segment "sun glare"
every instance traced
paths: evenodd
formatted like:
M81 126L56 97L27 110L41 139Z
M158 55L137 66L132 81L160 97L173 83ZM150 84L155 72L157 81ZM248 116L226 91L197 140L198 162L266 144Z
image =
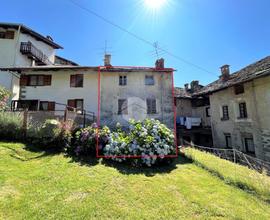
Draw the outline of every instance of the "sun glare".
M162 8L163 7L167 0L144 0L144 2L147 8L148 8L152 10L158 10Z

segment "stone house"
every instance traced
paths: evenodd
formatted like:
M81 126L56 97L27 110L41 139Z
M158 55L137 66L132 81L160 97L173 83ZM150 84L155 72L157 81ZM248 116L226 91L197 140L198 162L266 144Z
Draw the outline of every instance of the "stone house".
M198 96L207 95L209 96L210 104L211 123L214 147L223 148L234 148L262 159L270 161L270 77L270 57L266 57L230 75L229 65L225 65L221 67L221 75L218 80L202 88L193 95Z

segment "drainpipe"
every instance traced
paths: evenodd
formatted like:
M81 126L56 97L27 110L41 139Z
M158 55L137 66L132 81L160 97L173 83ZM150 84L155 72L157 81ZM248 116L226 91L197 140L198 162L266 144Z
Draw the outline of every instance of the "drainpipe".
M15 46L15 50L13 64L13 68L15 65L16 59L17 49L19 42L19 38L21 29L21 25L19 25L18 30L16 42Z

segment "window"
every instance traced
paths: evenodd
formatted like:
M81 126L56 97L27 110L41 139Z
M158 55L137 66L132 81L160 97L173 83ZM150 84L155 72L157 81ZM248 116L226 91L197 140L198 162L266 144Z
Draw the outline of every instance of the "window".
M40 103L40 107L39 107L41 111L54 111L55 109L55 102L41 101Z
M157 113L156 108L156 99L148 99L146 100L147 102L147 114L156 114Z
M145 85L154 85L154 77L152 74L151 76L147 75L145 77Z
M222 106L222 113L223 115L221 120L228 120L229 119L229 115L228 106Z
M206 117L210 117L211 116L210 113L210 107L206 107L205 111L206 109Z
M242 84L238 84L240 85L235 85L234 87L234 91L236 95L244 93L244 85Z
M29 76L29 86L43 86L44 84L44 76L42 75L31 75L33 76Z
M123 85L121 86L126 85L127 85L127 76L119 76L119 85Z
M226 148L232 148L232 145L231 134L224 134L225 136Z
M20 85L23 86L46 86L51 85L51 75L21 75L20 80Z
M242 102L244 103L239 103L239 115L240 113L239 118L247 118L247 114L246 103Z
M0 38L3 39L14 39L14 31L8 31L4 32L0 32Z
M253 139L252 137L250 138L244 138L244 143L246 152L254 154L255 152L255 148Z
M118 102L118 114L128 114L128 100L126 99L119 99Z
M70 87L83 87L83 74L77 74L75 75L70 75Z
M83 99L69 99L67 103L68 106L67 107L69 111L74 111L76 109L77 112L81 112L82 113L84 109L84 106Z

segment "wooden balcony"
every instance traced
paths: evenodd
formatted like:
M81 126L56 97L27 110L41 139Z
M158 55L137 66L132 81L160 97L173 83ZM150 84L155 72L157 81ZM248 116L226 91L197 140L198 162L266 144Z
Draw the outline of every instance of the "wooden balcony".
M20 48L20 52L25 55L26 55L30 58L35 60L38 66L39 65L53 65L53 64L44 53L33 45L32 43L28 41L29 42L21 42Z

